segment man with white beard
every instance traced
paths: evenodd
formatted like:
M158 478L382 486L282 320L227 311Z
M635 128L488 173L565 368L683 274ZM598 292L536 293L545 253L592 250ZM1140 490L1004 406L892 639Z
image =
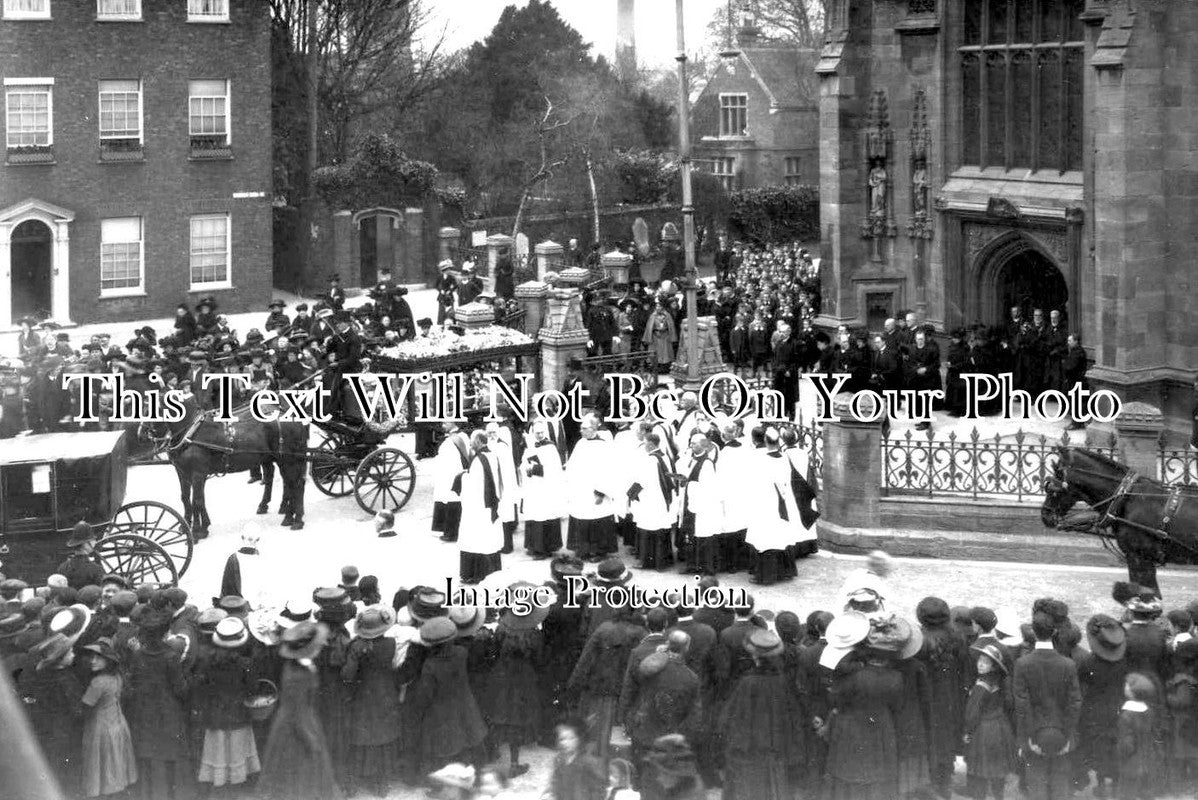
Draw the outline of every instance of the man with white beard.
M670 540L671 534L678 517L679 492L673 476L673 467L667 454L663 452L659 436L651 430L644 432L644 450L630 463L632 483L627 493L632 516L636 529L636 551L641 561L641 568L660 570L674 563Z
M794 561L787 555L787 548L793 544L799 513L791 486L791 465L780 449L780 436L776 428L770 427L765 432L766 449L764 454L758 451L753 505L754 511L748 527L746 538L752 556L751 579L753 583L772 584L795 576Z
M754 496L758 491L755 485L757 466L761 454L743 442L741 423L736 420L725 420L719 428L725 444L720 452L719 469L724 501L724 530L720 535L720 559L723 569L730 572L736 572L748 565L745 541L748 527L754 513Z
M504 493L501 473L495 453L490 451L487 432L479 430L472 434L470 442L473 452L469 466L461 481L462 515L459 541L460 551L460 579L463 584L472 585L481 581L488 575L501 569L501 550L503 546L503 532L500 513L501 499Z
M503 493L500 499L500 517L503 533L503 545L502 554L511 554L514 550L513 536L517 525L520 487L517 476L510 430L505 426L501 426L495 422L490 422L485 427L489 450L494 454L503 486Z
M686 561L690 571L701 574L714 575L720 571L719 554L719 536L723 531L723 493L717 472L714 447L705 434L694 432L690 439L687 457L680 462L678 471L686 477L684 510L682 526L683 538L687 546Z
M523 518L525 523L524 547L535 560L547 559L562 548L561 518L567 512L564 500L565 483L562 462L556 445L550 438L550 427L546 420L540 419L532 423L532 441L525 451L519 471L523 478L521 497Z
M468 468L470 453L470 442L456 421L449 421L441 424L446 436L439 446L433 465L433 496L434 504L432 520L432 531L441 533L442 541L457 542L461 516L461 500L459 492L455 487L459 476Z
M584 417L580 426L581 438L576 444L565 467L568 517L567 547L583 560L597 562L617 551L614 522L616 486L619 481L619 467L615 462L613 444L608 434L600 429L600 421L592 412Z

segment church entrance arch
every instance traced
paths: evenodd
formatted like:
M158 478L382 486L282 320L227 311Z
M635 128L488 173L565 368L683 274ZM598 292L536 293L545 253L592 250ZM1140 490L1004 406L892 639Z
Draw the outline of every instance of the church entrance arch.
M1002 237L980 254L977 273L979 277L979 310L988 324L1001 324L1010 320L1011 308L1020 307L1024 319L1032 321L1034 309L1043 309L1045 323L1051 310L1058 309L1067 322L1069 303L1069 288L1061 269L1053 258L1047 254L1029 237L1016 233Z

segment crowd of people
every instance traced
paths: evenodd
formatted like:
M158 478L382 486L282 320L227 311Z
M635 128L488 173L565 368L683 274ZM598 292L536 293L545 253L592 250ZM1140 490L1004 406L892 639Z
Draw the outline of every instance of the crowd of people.
M514 798L507 783L530 769L520 758L532 748L553 748L552 769L540 779L545 800L705 798L710 788L736 800L875 800L938 796L1001 797L1017 783L1029 797L1062 800L1090 786L1096 797L1153 798L1171 791L1187 797L1198 785L1198 640L1194 638L1195 603L1163 613L1160 599L1145 587L1115 583L1110 611L1074 622L1065 602L1045 596L1024 611L956 606L935 595L921 599L912 620L892 612L891 558L876 551L810 614L758 606L750 594L721 605L665 603L642 606L613 598L613 587L634 588L636 576L620 557L605 557L592 572L573 554L554 555L543 583L516 582L509 592L547 590L551 602L484 608L430 585L401 588L385 596L377 578L347 565L337 581L278 607L248 601L272 581L251 529L228 562L218 598L196 603L179 587L131 586L121 576L97 574L87 557L92 532L81 524L71 538L76 553L40 587L11 576L0 580L0 661L19 689L33 734L68 798L137 793L146 798L186 798L198 795L327 800L365 791L380 796L401 785L434 787L442 798ZM395 536L393 514L381 513L374 522L379 537ZM952 782L958 755L966 763L966 784ZM720 580L708 575L699 586L717 588Z
M460 580L475 584L502 568L502 555L514 552L514 533L523 521L523 549L534 558L546 560L565 548L584 561L597 562L626 549L646 570L678 569L707 576L747 571L755 583L770 584L797 576L795 560L815 552L817 511L809 444L795 425L745 425L745 419L710 419L698 406L696 394L687 391L668 418L605 424L599 412L588 412L580 422L536 418L523 430L506 420L468 432L455 422L441 423L445 433L432 464L434 510L431 529L460 547Z

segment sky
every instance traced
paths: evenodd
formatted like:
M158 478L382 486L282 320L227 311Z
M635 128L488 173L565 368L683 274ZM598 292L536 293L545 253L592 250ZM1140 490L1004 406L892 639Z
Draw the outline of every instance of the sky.
M509 5L525 6L528 0L423 0L430 13L430 27L439 33L443 27L446 31L446 44L449 51L458 50L484 38L491 30L505 7ZM644 68L673 66L676 53L675 0L636 0L636 47L639 65ZM617 0L553 0L553 4L565 21L579 31L585 40L593 45L592 52L614 58ZM686 48L691 54L705 45L707 25L718 8L726 4L726 0L684 0Z

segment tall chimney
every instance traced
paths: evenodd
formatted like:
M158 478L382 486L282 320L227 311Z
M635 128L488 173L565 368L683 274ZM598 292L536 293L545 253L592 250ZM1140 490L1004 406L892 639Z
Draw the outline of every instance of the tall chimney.
M616 61L617 72L621 80L627 83L635 82L637 75L637 65L635 41L635 0L617 0Z

